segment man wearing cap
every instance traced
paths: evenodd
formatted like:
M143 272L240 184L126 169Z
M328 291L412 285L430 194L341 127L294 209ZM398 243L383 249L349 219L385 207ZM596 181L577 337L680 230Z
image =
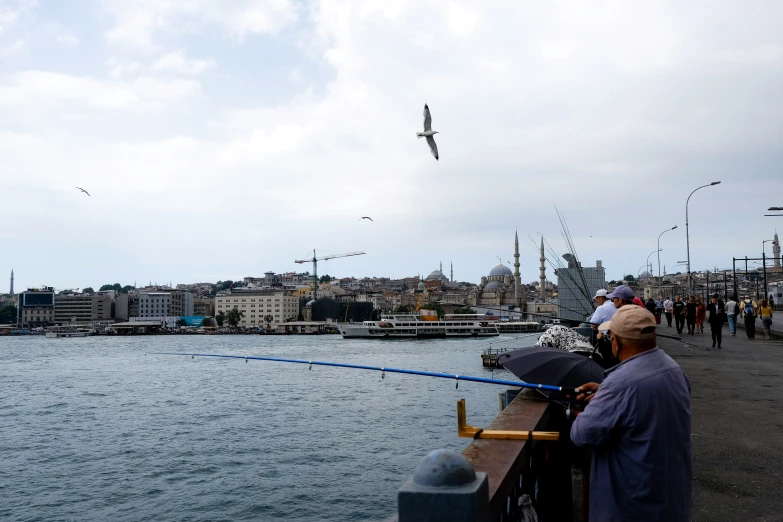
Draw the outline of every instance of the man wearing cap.
M617 286L611 294L607 295L607 298L611 300L616 308L618 309L625 305L629 304L633 304L634 296L633 290L625 285Z
M598 306L591 317L590 322L594 330L597 329L599 324L609 321L617 310L614 304L608 299L606 289L598 289L594 298Z
M590 473L589 519L599 521L689 521L691 507L692 469L690 383L677 363L656 346L656 320L645 308L626 306L619 309L610 321L599 326L600 330L609 330L613 355L621 362L606 372L602 384L588 383L578 388L577 400L589 401L572 425L571 438L575 445L592 449L592 463Z

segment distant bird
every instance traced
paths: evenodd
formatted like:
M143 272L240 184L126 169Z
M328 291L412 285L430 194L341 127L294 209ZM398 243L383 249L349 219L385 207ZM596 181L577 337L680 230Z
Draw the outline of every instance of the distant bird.
M358 221L360 221L366 219L371 221L374 222L374 220L370 217L366 216L362 216Z
M431 150L432 155L434 156L436 160L439 160L439 156L437 146L434 140L434 134L438 134L438 131L433 131L431 128L431 116L430 111L426 103L425 105L423 114L424 118L424 132L417 133L417 137L426 137L427 142Z
M79 190L91 197L91 196L88 191L87 191L84 189L80 187L75 187Z

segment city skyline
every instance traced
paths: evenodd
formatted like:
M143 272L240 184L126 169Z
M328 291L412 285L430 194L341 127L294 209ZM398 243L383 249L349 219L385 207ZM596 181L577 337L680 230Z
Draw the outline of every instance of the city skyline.
M238 1L217 10L210 2L88 2L75 12L52 2L7 1L0 12L0 187L7 213L23 223L4 239L4 273L17 269L17 289L46 283L65 288L96 281L215 280L295 269L293 261L317 252L366 251L362 258L335 260L318 269L337 274L402 276L431 271L439 259L455 261L455 279L477 282L500 257L511 260L509 237L519 229L522 279L537 279L539 232L560 255L566 252L553 202L564 215L583 264L602 259L610 278L637 272L665 228L679 227L661 238L661 266L686 259L685 202L691 190L716 180L723 183L694 194L689 206L690 254L692 267L729 266L733 256L758 256L775 223L762 216L783 186L779 123L783 105L777 86L783 84L783 4L761 1L744 4L625 3L600 6L577 3L495 5L391 2ZM416 136L425 102L432 111L441 157L436 163ZM712 215L735 216L714 227ZM758 240L746 231L767 230Z

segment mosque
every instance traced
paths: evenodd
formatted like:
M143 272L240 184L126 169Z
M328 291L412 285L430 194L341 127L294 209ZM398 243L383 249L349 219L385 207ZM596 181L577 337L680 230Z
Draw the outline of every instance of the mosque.
M488 276L483 276L475 294L471 300L474 306L486 306L490 305L519 307L521 311L524 298L520 277L519 247L518 234L515 232L514 251L514 271L501 263L491 269Z

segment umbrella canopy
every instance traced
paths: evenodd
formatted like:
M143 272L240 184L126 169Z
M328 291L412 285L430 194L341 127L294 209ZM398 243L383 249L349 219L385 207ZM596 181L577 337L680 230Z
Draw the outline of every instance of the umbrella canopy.
M596 362L584 356L555 348L547 347L528 347L500 354L497 360L505 368L524 381L567 387L577 387L588 382L602 382L604 369ZM549 397L552 392L540 391Z

